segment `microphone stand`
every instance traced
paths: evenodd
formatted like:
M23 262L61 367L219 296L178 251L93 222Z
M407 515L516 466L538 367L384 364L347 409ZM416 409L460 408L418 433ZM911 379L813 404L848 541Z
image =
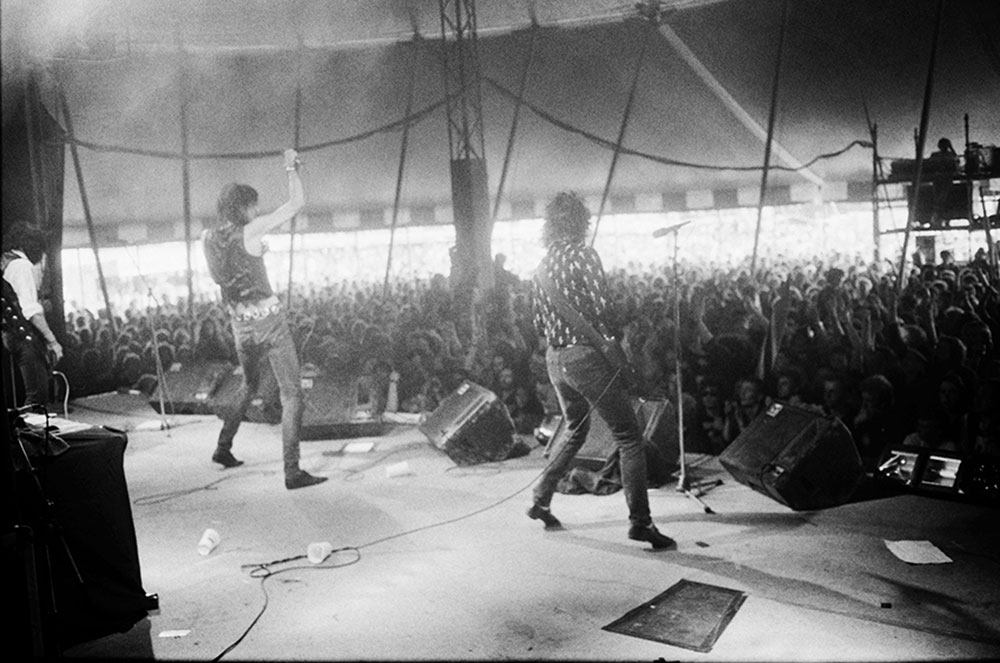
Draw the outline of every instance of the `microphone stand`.
M171 426L167 416L165 397L171 404L171 411L173 411L173 402L167 391L166 377L159 350L158 329L160 318L160 303L154 294L152 288L147 285L147 296L156 305L156 312L151 324L153 331L153 350L157 376L158 393L160 409L160 430L166 431L169 438Z
M722 484L721 480L690 483L687 473L684 434L683 399L680 338L679 334L680 322L680 282L678 270L678 231L690 221L655 231L652 236L660 237L666 234L673 234L673 256L672 260L674 295L673 302L674 323L673 340L675 359L676 401L677 423L679 450L678 458L679 468L677 490L700 504L707 515L716 513L700 498L703 494L712 488Z

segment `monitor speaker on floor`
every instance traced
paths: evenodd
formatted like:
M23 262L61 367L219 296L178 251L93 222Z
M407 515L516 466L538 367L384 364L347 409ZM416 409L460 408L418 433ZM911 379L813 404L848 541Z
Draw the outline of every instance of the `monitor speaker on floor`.
M160 414L212 414L216 392L232 370L232 365L224 361L201 361L182 364L176 363L169 367L165 367L163 384L158 383L156 389L149 399L149 403Z
M633 408L641 430L646 451L648 480L654 485L661 485L667 482L678 466L679 456L679 445L677 435L676 409L670 401L633 399ZM601 470L613 457L617 450L616 444L607 422L595 409L591 414L591 420L586 441L578 452L571 467L581 467L595 472ZM565 440L566 424L560 419L546 452L548 457L553 457Z
M470 381L465 381L451 394L444 399L436 410L418 428L436 448L441 450L460 466L506 460L514 450L517 441L514 424L505 405L493 392Z
M755 419L719 456L720 464L739 482L795 510L819 509L843 504L851 498L863 478L862 463L851 434L839 419L777 402Z

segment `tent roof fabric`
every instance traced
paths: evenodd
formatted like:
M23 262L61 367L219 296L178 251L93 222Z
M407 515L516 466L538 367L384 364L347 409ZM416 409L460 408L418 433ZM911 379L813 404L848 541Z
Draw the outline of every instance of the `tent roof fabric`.
M181 99L185 99L193 217L212 218L216 193L228 181L244 181L260 189L263 206L284 199L280 152L295 141L296 89L302 92L298 132L310 209L317 214L393 206L409 77L416 77L401 204L411 208L448 204L451 196L438 2L329 2L309 1L88 2L3 0L4 92L17 83L17 63L37 62L46 107L59 119L56 84L66 93L91 209L97 224L169 222L183 217ZM535 201L564 188L597 195L605 186L641 44L652 30L612 184L612 194L681 196L692 190L744 189L759 186L765 145L720 97L725 95L760 126L767 126L781 20L782 0L662 2L664 22L717 83L708 84L659 29L638 17L633 5L619 2L515 1L480 2L477 11L487 167L491 191L495 193L517 101L516 92L535 41L504 198ZM869 122L877 124L881 155L912 158L924 95L937 7L935 0L804 0L790 4L773 139L800 163L812 162L809 171L831 188L872 178ZM975 0L944 4L928 123L927 151L944 135L962 150L966 114L972 142L1000 144L1000 2ZM72 162L67 160L65 211L67 227L84 224ZM810 182L772 154L769 182L785 188ZM531 28L531 6L540 27ZM423 38L412 39L415 24Z

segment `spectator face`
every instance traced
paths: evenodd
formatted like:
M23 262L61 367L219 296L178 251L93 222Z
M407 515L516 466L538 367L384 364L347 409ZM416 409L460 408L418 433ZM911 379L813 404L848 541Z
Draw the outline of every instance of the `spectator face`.
M960 412L963 408L964 400L961 387L950 380L945 380L940 384L939 391L939 401L942 407L948 412Z
M778 378L777 385L777 397L782 400L787 400L796 394L797 390L797 386L795 381L791 376L783 375Z
M839 380L826 380L824 383L823 394L824 404L828 407L840 407L844 402L846 397L844 386Z
M509 368L503 368L500 372L499 378L499 382L502 388L506 389L510 389L514 384L514 380L513 371Z
M714 386L706 386L701 389L701 394L703 406L707 409L714 409L720 407L721 401L718 388Z
M882 411L880 400L877 395L869 391L862 391L861 396L861 410L870 415L878 414Z
M745 381L740 385L739 394L739 401L741 406L745 407L749 407L757 405L763 400L763 393L758 383L751 381Z

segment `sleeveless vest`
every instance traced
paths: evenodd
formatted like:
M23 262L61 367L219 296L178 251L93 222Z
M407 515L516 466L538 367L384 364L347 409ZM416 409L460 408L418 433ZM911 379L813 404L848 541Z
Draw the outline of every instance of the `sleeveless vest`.
M210 273L214 281L220 286L223 300L227 305L246 304L257 302L273 295L262 256L253 256L246 251L243 241L244 230L242 226L229 225L211 230L206 235L204 247Z

